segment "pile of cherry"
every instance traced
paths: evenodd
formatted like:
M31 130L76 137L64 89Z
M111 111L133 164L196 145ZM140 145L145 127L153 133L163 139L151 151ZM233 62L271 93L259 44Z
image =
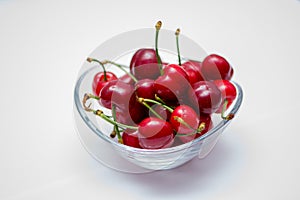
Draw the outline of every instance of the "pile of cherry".
M230 80L233 75L233 68L225 58L216 54L211 54L204 58L202 62L193 60L188 60L182 63L178 43L179 28L175 33L177 45L178 63L169 63L161 58L157 47L158 35L161 25L160 20L156 25L156 40L155 49L149 48L143 48L136 51L132 57L129 67L129 73L124 65L107 60L101 61L94 58L88 58L87 61L92 62L97 62L102 69L99 73L95 74L92 86L93 94L87 92L83 99L83 105L86 111L91 112L100 117L114 126L111 138L117 136L119 143L137 148L156 149L171 147L176 139L177 144L190 142L204 134L214 126L211 117L213 113L219 114L223 119L228 120L232 119L233 115L231 113L224 117L226 110L236 98L236 89ZM111 115L106 115L102 110L93 110L90 105L86 106L87 100L92 98L97 100L100 105L111 110ZM114 65L126 72L123 76L118 77L112 72L105 69L106 64Z

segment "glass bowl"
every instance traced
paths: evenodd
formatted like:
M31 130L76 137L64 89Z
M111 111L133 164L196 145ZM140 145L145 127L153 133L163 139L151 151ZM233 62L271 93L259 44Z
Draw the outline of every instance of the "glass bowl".
M220 117L220 114L213 114L212 117L214 127L209 131L200 137L190 142L169 148L152 150L135 148L118 143L116 139L112 139L110 136L113 126L94 114L86 112L83 107L82 102L85 93L92 93L92 86L93 76L98 72L103 71L99 65L85 61L82 66L79 72L74 91L74 117L77 131L81 141L86 150L97 160L109 167L120 171L134 173L143 173L155 170L163 170L175 168L185 163L198 156L199 159L206 157L216 144L220 135L232 120L225 120ZM155 29L147 28L149 29L140 29L120 34L111 38L96 48L89 56L101 60L109 60L126 65L129 65L131 57L138 48L153 48L155 43ZM170 63L178 63L174 31L161 29L159 36L159 52L162 59ZM203 49L196 43L184 35L180 35L180 48L183 61L187 58L201 61L207 55ZM242 88L237 83L233 82L237 90L237 98L225 113L231 113L235 115L239 109L242 102L243 96ZM107 65L107 71L111 71L120 76L124 74L122 70L112 65ZM101 109L106 113L110 113L110 110L104 108L96 101L91 101L93 110Z

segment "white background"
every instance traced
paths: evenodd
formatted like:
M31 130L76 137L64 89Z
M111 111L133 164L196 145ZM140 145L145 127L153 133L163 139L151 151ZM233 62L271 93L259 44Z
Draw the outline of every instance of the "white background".
M239 1L231 0L175 1L101 1L97 0L75 1L0 0L0 133L0 199L6 200L17 199L105 199L154 199L288 199L300 199L300 162L299 158L300 142L298 117L300 110L299 96L300 40L300 1L294 0L243 0ZM228 59L235 68L234 79L242 85L245 93L245 99L238 116L224 133L215 148L208 157L203 160L195 159L183 166L173 170L138 175L121 173L110 169L96 162L83 148L74 128L72 109L73 105L73 89L78 71L87 55L100 44L115 35L138 28L153 27L158 20L162 20L164 28L174 30L179 26L183 34L191 38L210 53L219 53Z

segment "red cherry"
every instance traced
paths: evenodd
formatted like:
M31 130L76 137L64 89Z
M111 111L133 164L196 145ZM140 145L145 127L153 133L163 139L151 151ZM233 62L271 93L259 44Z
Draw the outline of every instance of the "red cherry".
M170 118L170 122L176 132L180 134L190 134L197 130L199 126L199 118L197 113L190 107L186 105L181 105L177 107L176 107L172 113Z
M143 80L139 80L135 85L136 96L147 99L153 99L155 98L154 81L155 80L149 79L141 79Z
M187 105L193 108L194 111L198 114L200 114L199 105L198 99L196 98L195 91L193 87L193 85L192 85L187 89L186 94L186 96L180 101L179 105L182 104L180 105L184 104L182 105Z
M169 76L168 75L165 75L161 76L157 79L156 79L154 84L155 92L159 97L165 101L178 101L177 95L176 92L178 93L182 93L184 91L182 87L177 83Z
M193 135L181 136L179 138L183 143L187 143L203 135L209 131L213 126L213 123L211 119L210 115L202 115L204 114L200 115L200 119L199 122L200 120L199 124L204 123L205 126L203 130L199 133Z
M132 85L127 84L122 81L118 80L115 80L108 82L102 89L100 93L100 104L107 108L111 109L112 105L113 104L114 104L120 109L125 110L129 108L129 105L132 100L131 100L134 96L134 89Z
M101 90L107 82L118 79L116 75L115 74L111 72L107 72L103 64L103 63L96 59L88 57L87 60L89 62L97 62L102 67L103 71L95 74L93 80L92 87L94 95L99 96Z
M201 113L209 114L213 113L220 107L222 99L222 95L221 92L214 83L207 81L199 81L193 85L194 92L189 94L191 99L195 99L198 103L199 109Z
M227 104L226 109L230 106L235 99L237 94L236 88L235 87L232 82L231 82L227 80L215 80L214 83L218 88L221 91L222 95L222 101L221 105L217 111L216 112L216 113L220 113L222 112L225 99L227 99L228 103Z
M163 74L167 74L173 76L178 76L183 77L187 80L189 80L188 76L186 72L183 68L182 66L175 64L168 64L168 65L164 67L163 72Z
M177 101L177 96L176 98L175 90L177 88L181 89L180 88L180 87L171 77L167 75L163 75L163 76L158 77L158 79L156 79L154 84L155 92L159 97L165 101ZM176 88L174 89L172 88Z
M160 77L160 67L157 61L157 58L156 53L154 49L144 48L137 51L136 51L131 60L130 65L130 70L133 75L139 80L148 78L149 79L156 79L159 75Z
M204 80L202 77L200 73L200 69L201 63L193 61L188 61L186 62L181 65L182 67L185 71L188 77L188 79L191 85L199 81Z
M98 72L94 77L92 87L94 95L99 96L101 90L109 81L116 80L118 79L116 75L111 72L106 72L106 79L105 81L105 76L103 72Z
M157 118L152 117L148 117L141 122L138 127L138 134L139 142L141 147L147 149L156 149L167 148L171 146L174 141L174 136L172 127L170 123L164 120Z
M111 109L112 108L111 101L113 90L113 88L115 88L118 81L116 79L115 81L111 81L106 84L102 89L100 92L100 98L99 103L103 106L109 109Z
M133 79L127 74L122 75L120 78L119 76L119 80L124 81L122 82L126 83L130 85L134 85L135 83Z
M175 102L182 98L184 96L186 96L186 89L191 86L190 85L188 81L188 78L186 74L183 69L179 66L174 64L166 66L163 70L164 74L156 79L154 83L154 86L155 92L159 97L165 101Z
M202 68L201 70L206 80L212 80L223 79L230 80L233 74L233 70L232 68L226 59L216 54L211 54L204 59L202 63Z
M200 73L201 75L202 63L203 62L193 60L189 60L185 63L187 63L194 66Z
M121 109L117 107L116 110L116 121L123 124L130 125L136 125L140 123L148 114L148 110L141 104L136 101L135 102L133 98L130 101L130 102L127 109Z
M129 146L137 148L141 148L140 144L139 146L138 132L137 130L127 129L123 132L122 136L123 144Z

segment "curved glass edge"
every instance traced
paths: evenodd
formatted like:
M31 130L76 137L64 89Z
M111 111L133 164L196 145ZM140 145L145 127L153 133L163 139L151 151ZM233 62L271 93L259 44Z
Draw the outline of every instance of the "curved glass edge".
M93 69L97 67L93 67L85 71L79 78L76 83L74 90L74 100L76 108L78 111L82 119L93 132L107 142L111 143L111 144L123 149L124 150L133 151L141 153L162 154L178 151L180 151L189 148L193 145L198 143L210 136L232 121L233 120L227 120L223 119L215 126L209 131L205 134L194 140L188 143L182 144L178 146L162 149L139 149L121 144L109 139L109 138L98 129L96 125L94 125L92 121L90 121L84 109L81 104L81 100L79 98L79 90L81 83L83 80L86 74L93 70ZM236 101L230 113L236 115L241 105L243 98L243 91L240 85L232 80L233 83L236 87L238 94Z
M76 83L74 91L74 100L76 108L80 115L83 121L85 121L89 128L97 135L106 141L110 143L113 142L103 134L92 122L93 121L90 121L88 116L87 116L86 112L83 107L81 103L82 103L80 99L79 98L79 90L81 83L83 80L86 74L90 72L91 71L97 67L95 66L85 71L79 78Z
M209 131L205 134L198 138L194 140L196 142L202 140L203 140L219 130L220 129L225 126L229 123L235 118L238 111L242 103L243 99L243 91L240 85L237 83L233 81L230 81L233 83L237 90L238 95L237 95L235 104L234 105L230 112L232 114L234 114L234 118L230 120L226 120L224 119L222 120L215 126Z
M91 157L104 166L116 171L117 172L127 173L132 174L141 174L150 173L156 170L141 167L133 163L132 163L125 159L122 159L121 155L117 154L114 153L113 161L109 159L109 160L101 158L99 158L99 156L95 154L94 149L90 149L87 145L88 145L88 143L86 139L82 134L83 128L87 133L88 134L93 134L93 132L81 118L79 111L75 108L76 106L74 102L73 105L73 117L74 129L77 134L79 138L79 140L82 145L84 149ZM101 146L103 147L100 148L105 149L106 154L114 149L109 150L105 147ZM101 143L102 146L105 142L108 146L109 145L111 144L103 140L103 143ZM114 160L118 160L118 165L114 164L117 162Z

